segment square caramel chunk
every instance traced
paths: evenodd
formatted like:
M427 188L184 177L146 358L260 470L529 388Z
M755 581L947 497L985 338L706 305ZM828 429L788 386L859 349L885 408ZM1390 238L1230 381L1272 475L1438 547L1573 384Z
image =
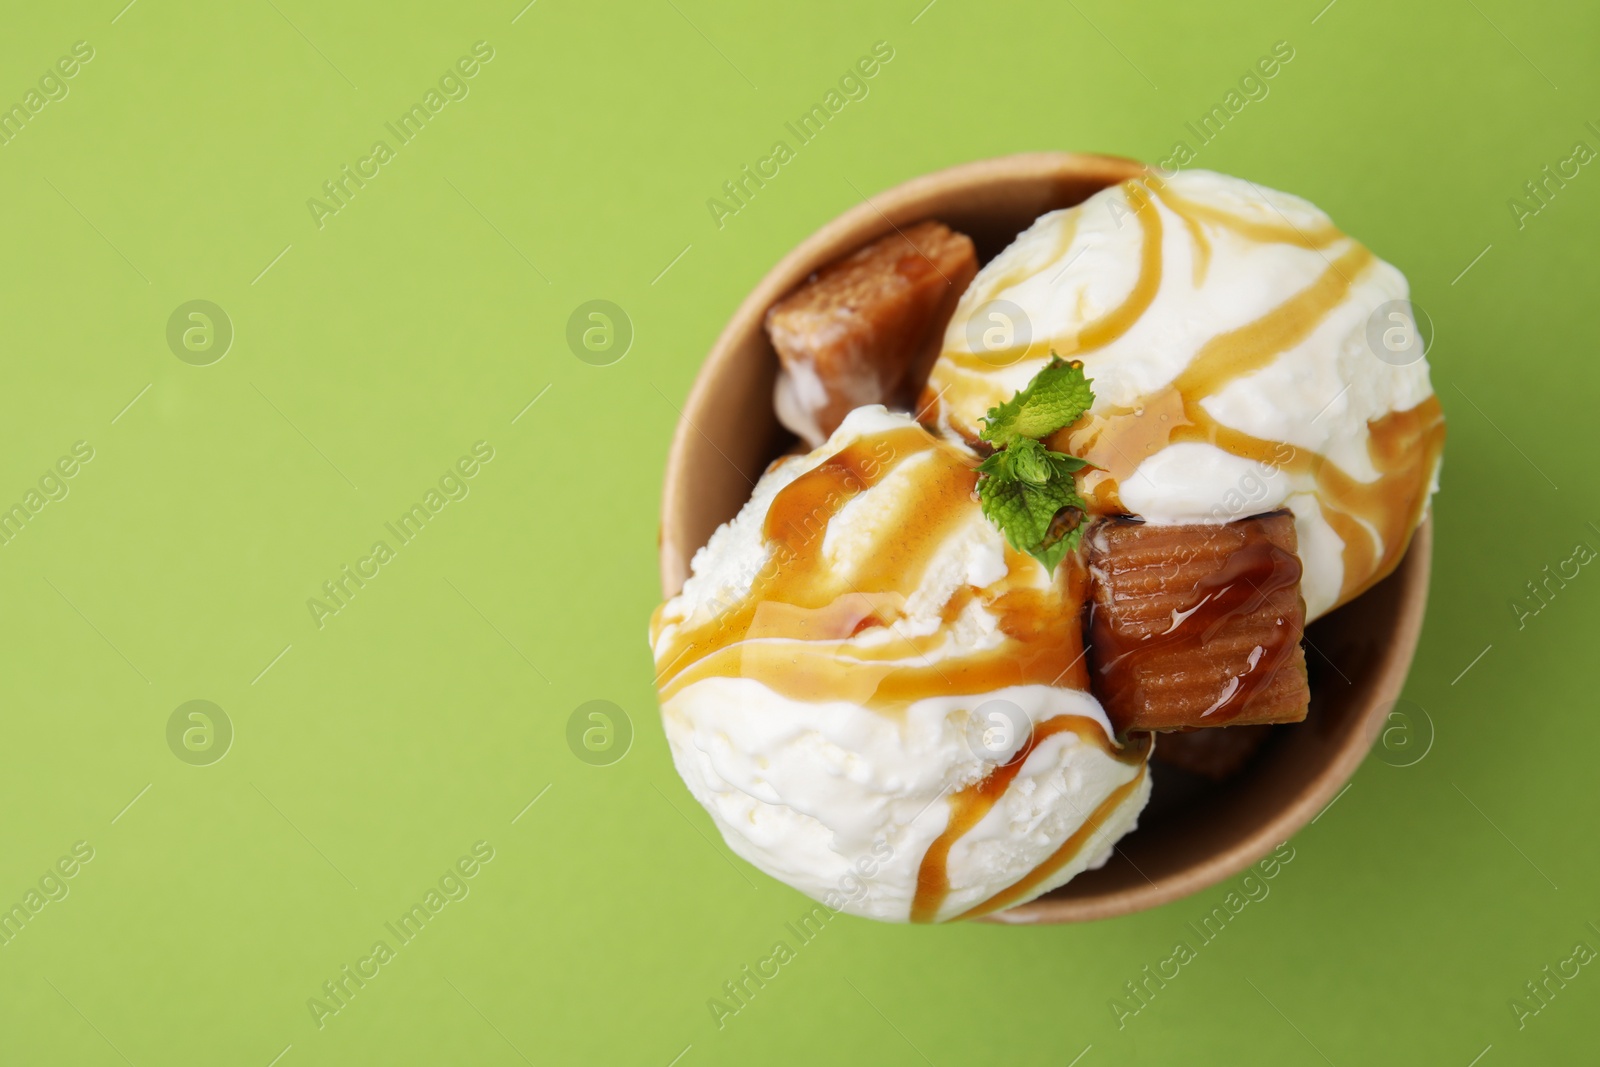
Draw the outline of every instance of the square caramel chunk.
M923 383L939 351L945 328L960 296L975 275L978 267L973 241L939 222L925 221L890 234L819 270L766 313L766 329L783 366L774 399L781 421L813 447L823 442L854 407L879 403L908 408Z
M1304 605L1300 590L1301 569L1292 514L1282 511L1225 524L1156 525L1129 519L1109 519L1089 531L1091 684L1116 729L1145 731L1299 721L1305 718L1309 697L1303 649Z
M1267 739L1273 727L1265 724L1255 724L1164 732L1155 745L1153 758L1164 765L1175 767L1215 781L1225 780L1243 767Z

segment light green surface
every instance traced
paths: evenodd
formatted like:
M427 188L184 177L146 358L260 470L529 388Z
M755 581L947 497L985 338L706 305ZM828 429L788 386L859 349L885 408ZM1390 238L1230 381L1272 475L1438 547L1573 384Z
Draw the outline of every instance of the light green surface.
M89 1064L612 1063L1237 1063L1577 1063L1592 1058L1600 969L1584 965L1520 1030L1509 1002L1583 941L1598 948L1593 646L1600 579L1586 566L1521 626L1510 600L1600 534L1593 454L1600 171L1587 164L1520 229L1506 202L1581 141L1600 150L1599 14L1576 5L1507 2L1159 5L816 2L787 9L722 0L653 0L610 8L561 0L345 5L100 0L16 8L0 38L0 102L18 100L79 40L94 55L0 152L3 235L0 501L9 506L81 440L94 453L0 552L5 694L0 773L0 904L20 903L63 855L74 874L0 951L0 1062ZM674 776L656 718L644 626L656 598L657 501L665 447L698 361L744 292L794 242L868 193L948 164L1028 149L1081 149L1159 159L1280 40L1295 56L1194 161L1309 197L1408 274L1437 331L1433 374L1451 421L1429 623L1407 691L1437 727L1431 752L1410 768L1370 760L1335 806L1293 840L1294 861L1121 1030L1108 1004L1222 898L1225 889L1115 922L1050 929L888 927L840 916L802 946L785 929L807 902L731 857ZM881 40L894 58L745 208L716 227L705 203ZM568 716L591 699L620 704L635 725L631 751L609 767L585 764L568 747ZM592 298L624 307L636 334L620 363L590 366L568 351L567 317ZM220 362L191 366L167 347L168 317L192 299L224 308L235 336ZM187 700L214 701L235 731L225 759L194 766L168 748L168 717ZM494 54L409 145L385 130L481 40ZM384 530L483 440L493 453L410 545ZM493 854L409 945L386 930L482 840ZM720 1030L706 1003L782 938L796 957ZM380 138L395 154L320 230L305 202ZM395 555L320 629L305 603L382 538ZM320 1030L306 1002L383 938L395 954Z

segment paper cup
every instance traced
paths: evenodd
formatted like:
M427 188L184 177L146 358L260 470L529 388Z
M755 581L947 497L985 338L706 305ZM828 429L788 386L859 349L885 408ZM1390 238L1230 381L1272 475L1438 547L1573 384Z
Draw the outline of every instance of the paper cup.
M1105 918L1146 909L1187 896L1242 872L1311 821L1333 800L1370 750L1398 698L1418 641L1426 602L1431 550L1431 521L1420 527L1396 572L1355 601L1310 625L1307 634L1312 706L1305 722L1279 727L1247 767L1221 784L1203 783L1156 765L1153 798L1136 831L1120 841L1109 863L1036 900L990 917L992 922L1057 923ZM663 593L671 597L683 586L693 553L746 502L755 479L795 440L776 420L771 400L779 363L761 325L766 310L816 269L892 231L932 217L974 238L981 262L987 262L1042 213L1079 203L1097 191L1143 172L1136 161L1099 155L1035 153L975 162L919 177L874 196L823 226L771 269L740 305L708 354L686 402L670 448L665 479L660 546Z

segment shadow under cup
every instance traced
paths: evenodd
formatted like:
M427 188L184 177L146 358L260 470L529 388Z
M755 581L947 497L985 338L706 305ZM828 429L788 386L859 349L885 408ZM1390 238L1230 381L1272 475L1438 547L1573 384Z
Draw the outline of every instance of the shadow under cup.
M1130 913L1181 898L1242 872L1311 820L1335 797L1369 751L1398 697L1418 641L1426 599L1431 548L1431 519L1419 529L1395 573L1351 603L1309 625L1305 634L1312 703L1304 723L1275 727L1265 746L1244 769L1222 783L1210 783L1168 767L1155 766L1153 795L1135 831L1120 841L1108 863L1031 902L991 917L991 921L1019 923L1084 921ZM795 442L777 420L771 402L779 363L762 326L765 311L815 269L892 231L932 217L973 238L981 263L990 260L1044 212L1067 207L1145 170L1135 161L1095 155L1040 153L974 162L909 181L849 210L814 233L774 267L741 304L708 355L686 402L668 454L659 549L663 592L674 596L689 573L689 560L716 528L736 514L767 465Z

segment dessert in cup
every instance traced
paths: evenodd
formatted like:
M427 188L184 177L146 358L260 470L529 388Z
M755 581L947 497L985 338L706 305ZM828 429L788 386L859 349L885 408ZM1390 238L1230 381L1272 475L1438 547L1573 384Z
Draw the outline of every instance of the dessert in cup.
M664 727L678 772L736 854L833 909L888 921L1061 920L1116 914L1191 892L1253 862L1308 819L1359 763L1410 661L1425 593L1428 512L1445 434L1401 275L1305 200L1206 171L1163 174L1107 157L1029 156L972 165L903 186L877 204L836 221L777 268L730 324L696 388L672 452L663 533L665 601L650 623ZM1168 780L1173 799L1209 821L1196 833L1165 815L1144 831ZM749 423L705 417L732 401L764 403L772 414ZM1373 325L1410 332L1411 347L1373 345ZM1305 632L1325 618L1328 649ZM1378 653L1351 639L1388 637Z

